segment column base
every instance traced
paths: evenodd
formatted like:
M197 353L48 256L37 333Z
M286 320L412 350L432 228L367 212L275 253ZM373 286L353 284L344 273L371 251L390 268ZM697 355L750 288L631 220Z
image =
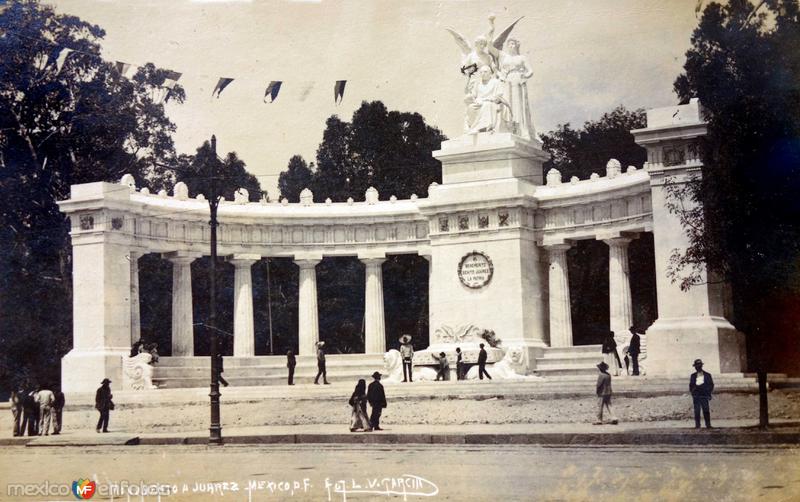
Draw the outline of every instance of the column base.
M112 381L112 389L121 389L123 382L123 358L130 354L130 348L89 350L73 349L62 358L61 365L61 388L64 393L94 392L100 386L103 379L107 378Z
M698 358L704 361L704 369L712 374L729 373L740 373L746 371L746 354L744 334L738 331L723 317L694 317L690 318L680 318L658 319L647 331L646 364L648 375L688 375L693 372L693 361Z

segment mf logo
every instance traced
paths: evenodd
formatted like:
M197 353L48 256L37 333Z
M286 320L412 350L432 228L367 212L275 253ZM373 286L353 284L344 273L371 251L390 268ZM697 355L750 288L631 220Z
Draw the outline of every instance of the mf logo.
M78 500L86 500L92 498L96 491L96 482L85 479L79 479L81 480L74 481L72 485L72 491Z

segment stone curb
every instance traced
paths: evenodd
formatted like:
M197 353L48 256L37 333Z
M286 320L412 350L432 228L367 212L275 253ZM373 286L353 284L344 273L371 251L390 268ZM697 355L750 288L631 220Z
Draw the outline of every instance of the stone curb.
M726 446L800 445L800 432L730 432L712 431L682 432L655 432L567 433L438 433L434 434L416 433L358 433L237 435L225 437L224 442L229 445L289 444L456 444L479 445L662 445L689 446L717 445ZM49 444L32 438L0 438L0 446L24 446L35 447L58 446L99 447L103 446L168 445L207 445L207 438L199 436L129 436L125 440L112 443L87 439L83 441L77 437L74 441L61 441Z

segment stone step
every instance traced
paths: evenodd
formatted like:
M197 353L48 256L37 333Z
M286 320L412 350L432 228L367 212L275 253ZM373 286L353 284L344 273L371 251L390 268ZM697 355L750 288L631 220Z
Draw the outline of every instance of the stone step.
M535 358L535 369L542 367L550 367L567 364L575 364L595 368L596 366L602 359L601 357L594 355L583 355L585 356L572 357Z
M584 375L597 377L597 369L578 366L574 367L565 367L541 369L537 369L535 372L536 375L544 377L576 376Z
M552 347L544 348L541 356L545 358L556 357L568 357L581 355L595 354L602 358L602 345L580 345L582 346L562 347Z
M242 357L224 356L224 367L255 366L265 366L286 367L286 356L260 356ZM367 364L378 363L383 364L383 354L335 354L326 356L326 362L328 366L335 364ZM156 367L208 367L210 360L208 356L185 357L166 357L160 357ZM298 366L306 364L316 366L316 356L297 356Z

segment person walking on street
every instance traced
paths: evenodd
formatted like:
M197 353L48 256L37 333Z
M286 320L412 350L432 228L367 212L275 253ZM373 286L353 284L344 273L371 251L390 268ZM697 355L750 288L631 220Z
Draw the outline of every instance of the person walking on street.
M96 392L95 407L99 412L100 416L96 428L96 432L108 433L108 428L110 411L114 409L114 404L112 400L113 396L111 392L109 384L112 382L109 379L105 378Z
M20 436L25 434L21 427L23 418L23 412L24 390L20 385L17 389L12 391L10 398L10 403L13 419L13 436Z
M633 369L633 376L640 376L638 357L639 358L641 343L640 336L635 330L633 326L630 326L630 331L632 335L629 344L628 349L628 353L630 356Z
M374 381L369 384L367 394L367 400L371 407L370 424L373 430L382 430L380 427L380 418L382 413L382 409L386 408L387 404L384 389L380 381L382 375L378 372L374 372L372 376Z
M296 357L292 350L288 350L287 353L288 382L288 385L294 385L293 379L296 363Z
M400 353L402 358L403 370L403 382L413 382L412 374L413 358L413 347L411 343L411 335L405 334L400 337Z
M61 431L62 425L63 413L63 409L65 405L65 397L63 392L59 389L53 392L55 399L53 405L53 423L54 435L59 435Z
M622 366L617 349L617 345L615 340L613 331L610 331L602 343L602 351L604 358L604 360L609 368L614 368L614 376L619 376L619 370Z
M479 379L482 380L484 375L490 380L492 379L488 373L485 368L486 363L488 359L488 355L483 343L479 344L480 349L478 359L479 375Z
M324 384L330 384L327 380L326 369L326 364L325 353L323 348L326 342L323 341L318 341L316 344L317 350L317 354L318 372L314 380L314 384L319 384L318 379L322 376Z
M607 372L608 366L604 360L597 365L599 372L596 388L596 393L598 397L598 410L597 421L593 424L598 425L603 425L603 417L604 407L608 410L608 415L611 419L610 424L618 424L618 421L612 410L611 405L612 388L611 385L611 375Z
M42 388L38 391L36 399L40 411L39 428L38 434L47 436L49 434L51 422L53 405L55 400L54 394L51 390Z
M712 399L712 394L714 387L713 380L711 374L703 370L703 363L701 359L696 359L693 364L696 372L691 375L689 389L693 400L695 424L695 428L700 428L700 414L702 409L703 416L706 428L711 428L709 401Z
M367 387L364 378L359 380L349 401L352 410L351 414L350 431L355 432L360 429L366 432L372 432L372 427L366 412L367 396Z
M458 346L456 349L456 355L457 359L456 364L456 372L457 380L464 380L464 370L463 355L460 348Z

